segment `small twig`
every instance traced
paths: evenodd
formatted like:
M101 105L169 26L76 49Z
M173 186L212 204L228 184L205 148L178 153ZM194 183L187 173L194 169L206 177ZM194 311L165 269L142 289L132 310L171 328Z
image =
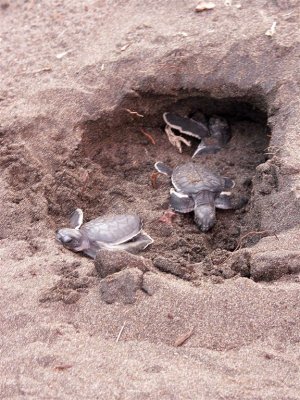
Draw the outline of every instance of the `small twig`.
M31 71L30 72L34 74L34 73L47 72L52 71L52 68L50 67L45 67L43 68Z
M125 327L126 323L126 321L125 321L119 332L119 333L116 339L116 343L118 343L119 340Z
M150 178L151 184L154 189L157 189L158 187L157 183L157 179L159 175L159 173L157 172L153 172L150 176Z
M179 336L175 341L174 345L175 347L179 347L181 346L193 335L194 331L194 327L192 327L188 332Z
M264 152L265 154L270 155L277 155L277 153L281 150L275 146L269 146Z
M154 139L151 135L151 134L148 133L141 128L141 132L146 136L150 143L151 142L154 146L156 143Z
M266 31L265 34L266 35L270 37L271 37L275 34L276 30L276 27L277 23L275 20L272 24L271 28Z
M54 56L58 59L61 59L65 56L74 51L73 49L68 49L70 50L67 50L63 52L56 54L56 56Z
M136 115L142 118L145 116L135 111L133 111L127 108L124 109L128 112L128 113Z
M56 38L57 39L64 35L64 34L66 31L66 29L65 29L59 33Z
M35 74L43 72L48 72L52 71L52 68L50 67L45 67L43 68L34 70L30 71L31 70L27 71L24 71L19 74L21 75L26 75Z
M275 236L278 241L280 241L279 240L278 236L274 233L270 233L269 231L252 231L247 233L240 238L238 243L234 251L236 251L240 249L242 244L242 241L246 238L250 236L258 235L267 234Z
M212 2L201 1L197 6L195 9L196 12L200 12L213 9L215 8L215 4Z
M121 52L125 51L131 44L132 43L128 43L124 45L123 45L120 50L121 50Z
M68 364L60 364L62 365L58 365L53 368L58 371L63 371L67 369L72 368L72 365Z

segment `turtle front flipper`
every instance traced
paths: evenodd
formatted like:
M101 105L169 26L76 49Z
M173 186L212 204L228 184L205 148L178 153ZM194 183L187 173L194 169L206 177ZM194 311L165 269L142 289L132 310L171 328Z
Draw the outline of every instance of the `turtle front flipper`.
M211 117L209 120L209 126L210 136L216 139L221 147L225 146L229 141L231 138L231 133L229 125L225 118L219 117Z
M195 206L195 203L193 199L187 195L179 192L177 192L172 188L170 191L170 205L173 210L178 212L181 213L188 213L193 211Z
M203 123L199 121L199 122L193 119L185 117L182 117L174 113L167 112L163 114L163 118L167 125L174 129L178 130L178 131L187 135L201 139L209 135L209 131L207 126Z
M156 170L160 173L165 175L169 177L171 177L173 172L173 169L167 165L162 162L158 161L159 162L156 162L154 166Z
M225 209L223 210L233 209L234 207L230 194L223 192L225 193L221 193L215 200L215 207L219 209Z
M214 154L221 150L229 141L231 138L231 134L229 126L225 118L218 117L213 117L209 119L209 137L204 137L200 144L197 148L192 157L193 158L197 156L209 154Z
M74 229L79 229L83 222L83 213L82 209L79 209L79 208L75 210L71 215L69 223L70 223L70 227Z
M84 250L83 249L83 253L90 257L94 259L96 258L97 251L101 250L100 249L100 247L96 246L94 245L96 244L93 245L88 248Z
M141 231L134 239L125 243L120 244L116 245L111 245L106 243L102 243L98 242L98 247L99 245L98 251L100 248L104 248L111 251L125 250L126 251L133 254L136 254L146 249L149 245L153 243L154 241L148 234L143 231Z

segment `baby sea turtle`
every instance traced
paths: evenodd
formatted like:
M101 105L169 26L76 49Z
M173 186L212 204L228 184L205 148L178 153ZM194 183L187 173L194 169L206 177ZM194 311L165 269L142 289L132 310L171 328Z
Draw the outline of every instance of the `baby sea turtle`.
M207 232L215 224L215 208L225 209L229 209L233 208L230 196L231 192L225 192L225 190L233 188L235 184L233 180L215 173L201 165L190 162L178 166L173 169L161 162L156 162L155 168L158 172L166 175L171 178L173 187L170 191L170 205L173 210L182 213L188 213L194 211L194 219L196 223L203 232Z
M70 219L70 228L63 228L58 230L55 238L67 248L73 251L77 252L81 251L92 258L95 258L97 251L104 248L110 250L125 250L132 253L136 253L143 250L153 242L153 239L142 230L142 222L139 216L127 214L122 215L98 217L82 225L83 221L83 211L77 208L73 213Z
M190 147L190 142L180 136L175 135L172 130L173 129L192 137L198 138L201 142L191 158L203 154L213 154L217 152L227 144L231 137L230 129L227 120L221 117L211 117L207 123L205 117L202 115L202 121L198 121L192 118L182 117L174 113L167 112L162 115L164 120L167 125L165 130L170 142L176 147L177 147L180 153L182 152L181 145L182 142Z

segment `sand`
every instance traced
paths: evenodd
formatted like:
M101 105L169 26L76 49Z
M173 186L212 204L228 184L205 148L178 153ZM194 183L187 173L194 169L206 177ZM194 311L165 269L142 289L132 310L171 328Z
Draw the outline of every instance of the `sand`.
M0 5L0 48L1 54L0 111L0 202L1 328L0 398L7 399L197 399L268 399L299 399L300 286L299 211L300 163L297 30L300 11L296 1L249 1L227 5L218 0L214 9L195 13L197 4L189 1L94 1L2 1ZM202 111L207 118L216 115L224 116L230 124L233 139L217 154L205 156L195 160L234 180L233 198L237 207L233 210L218 210L216 226L206 234L199 232L191 215L176 215L169 224L161 218L168 209L169 180L162 176L155 178L153 164L160 159L172 166L189 161L197 145L196 139L180 154L166 139L162 115L166 110L193 117ZM91 259L65 249L55 241L55 230L68 224L69 214L78 206L84 210L85 220L112 213L136 212L143 218L144 228L155 241L143 254L145 269L123 257L127 268L101 279ZM275 20L277 26L273 37L265 34Z

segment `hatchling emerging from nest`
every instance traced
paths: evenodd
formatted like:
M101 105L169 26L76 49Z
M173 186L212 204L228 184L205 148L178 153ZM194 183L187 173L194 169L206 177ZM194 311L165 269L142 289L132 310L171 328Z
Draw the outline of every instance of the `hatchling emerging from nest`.
M234 208L230 197L231 193L226 190L233 188L235 184L233 180L215 173L201 165L190 162L178 166L173 169L161 162L155 162L155 169L160 173L170 177L173 187L170 191L170 205L173 210L182 213L188 213L194 211L194 218L195 222L202 231L206 232L212 228L215 223L216 217L215 209L230 209Z
M153 242L152 238L142 230L142 223L141 218L137 215L123 214L125 215L107 216L99 217L88 222L82 225L83 221L83 211L80 209L76 209L71 216L70 221L70 228L63 228L58 230L56 234L56 239L67 248L75 252L81 251L90 257L95 259L97 251L101 249L116 250L125 250L131 253L137 253L143 250Z
M190 147L191 142L184 138L175 134L172 129L176 130L184 134L197 139L201 141L191 158L205 154L214 154L221 150L231 139L231 133L229 125L225 118L216 116L209 118L208 122L203 114L198 113L198 120L193 118L183 117L175 113L167 112L162 115L166 125L165 131L171 144L175 146L181 154L182 150L181 142L182 143Z

